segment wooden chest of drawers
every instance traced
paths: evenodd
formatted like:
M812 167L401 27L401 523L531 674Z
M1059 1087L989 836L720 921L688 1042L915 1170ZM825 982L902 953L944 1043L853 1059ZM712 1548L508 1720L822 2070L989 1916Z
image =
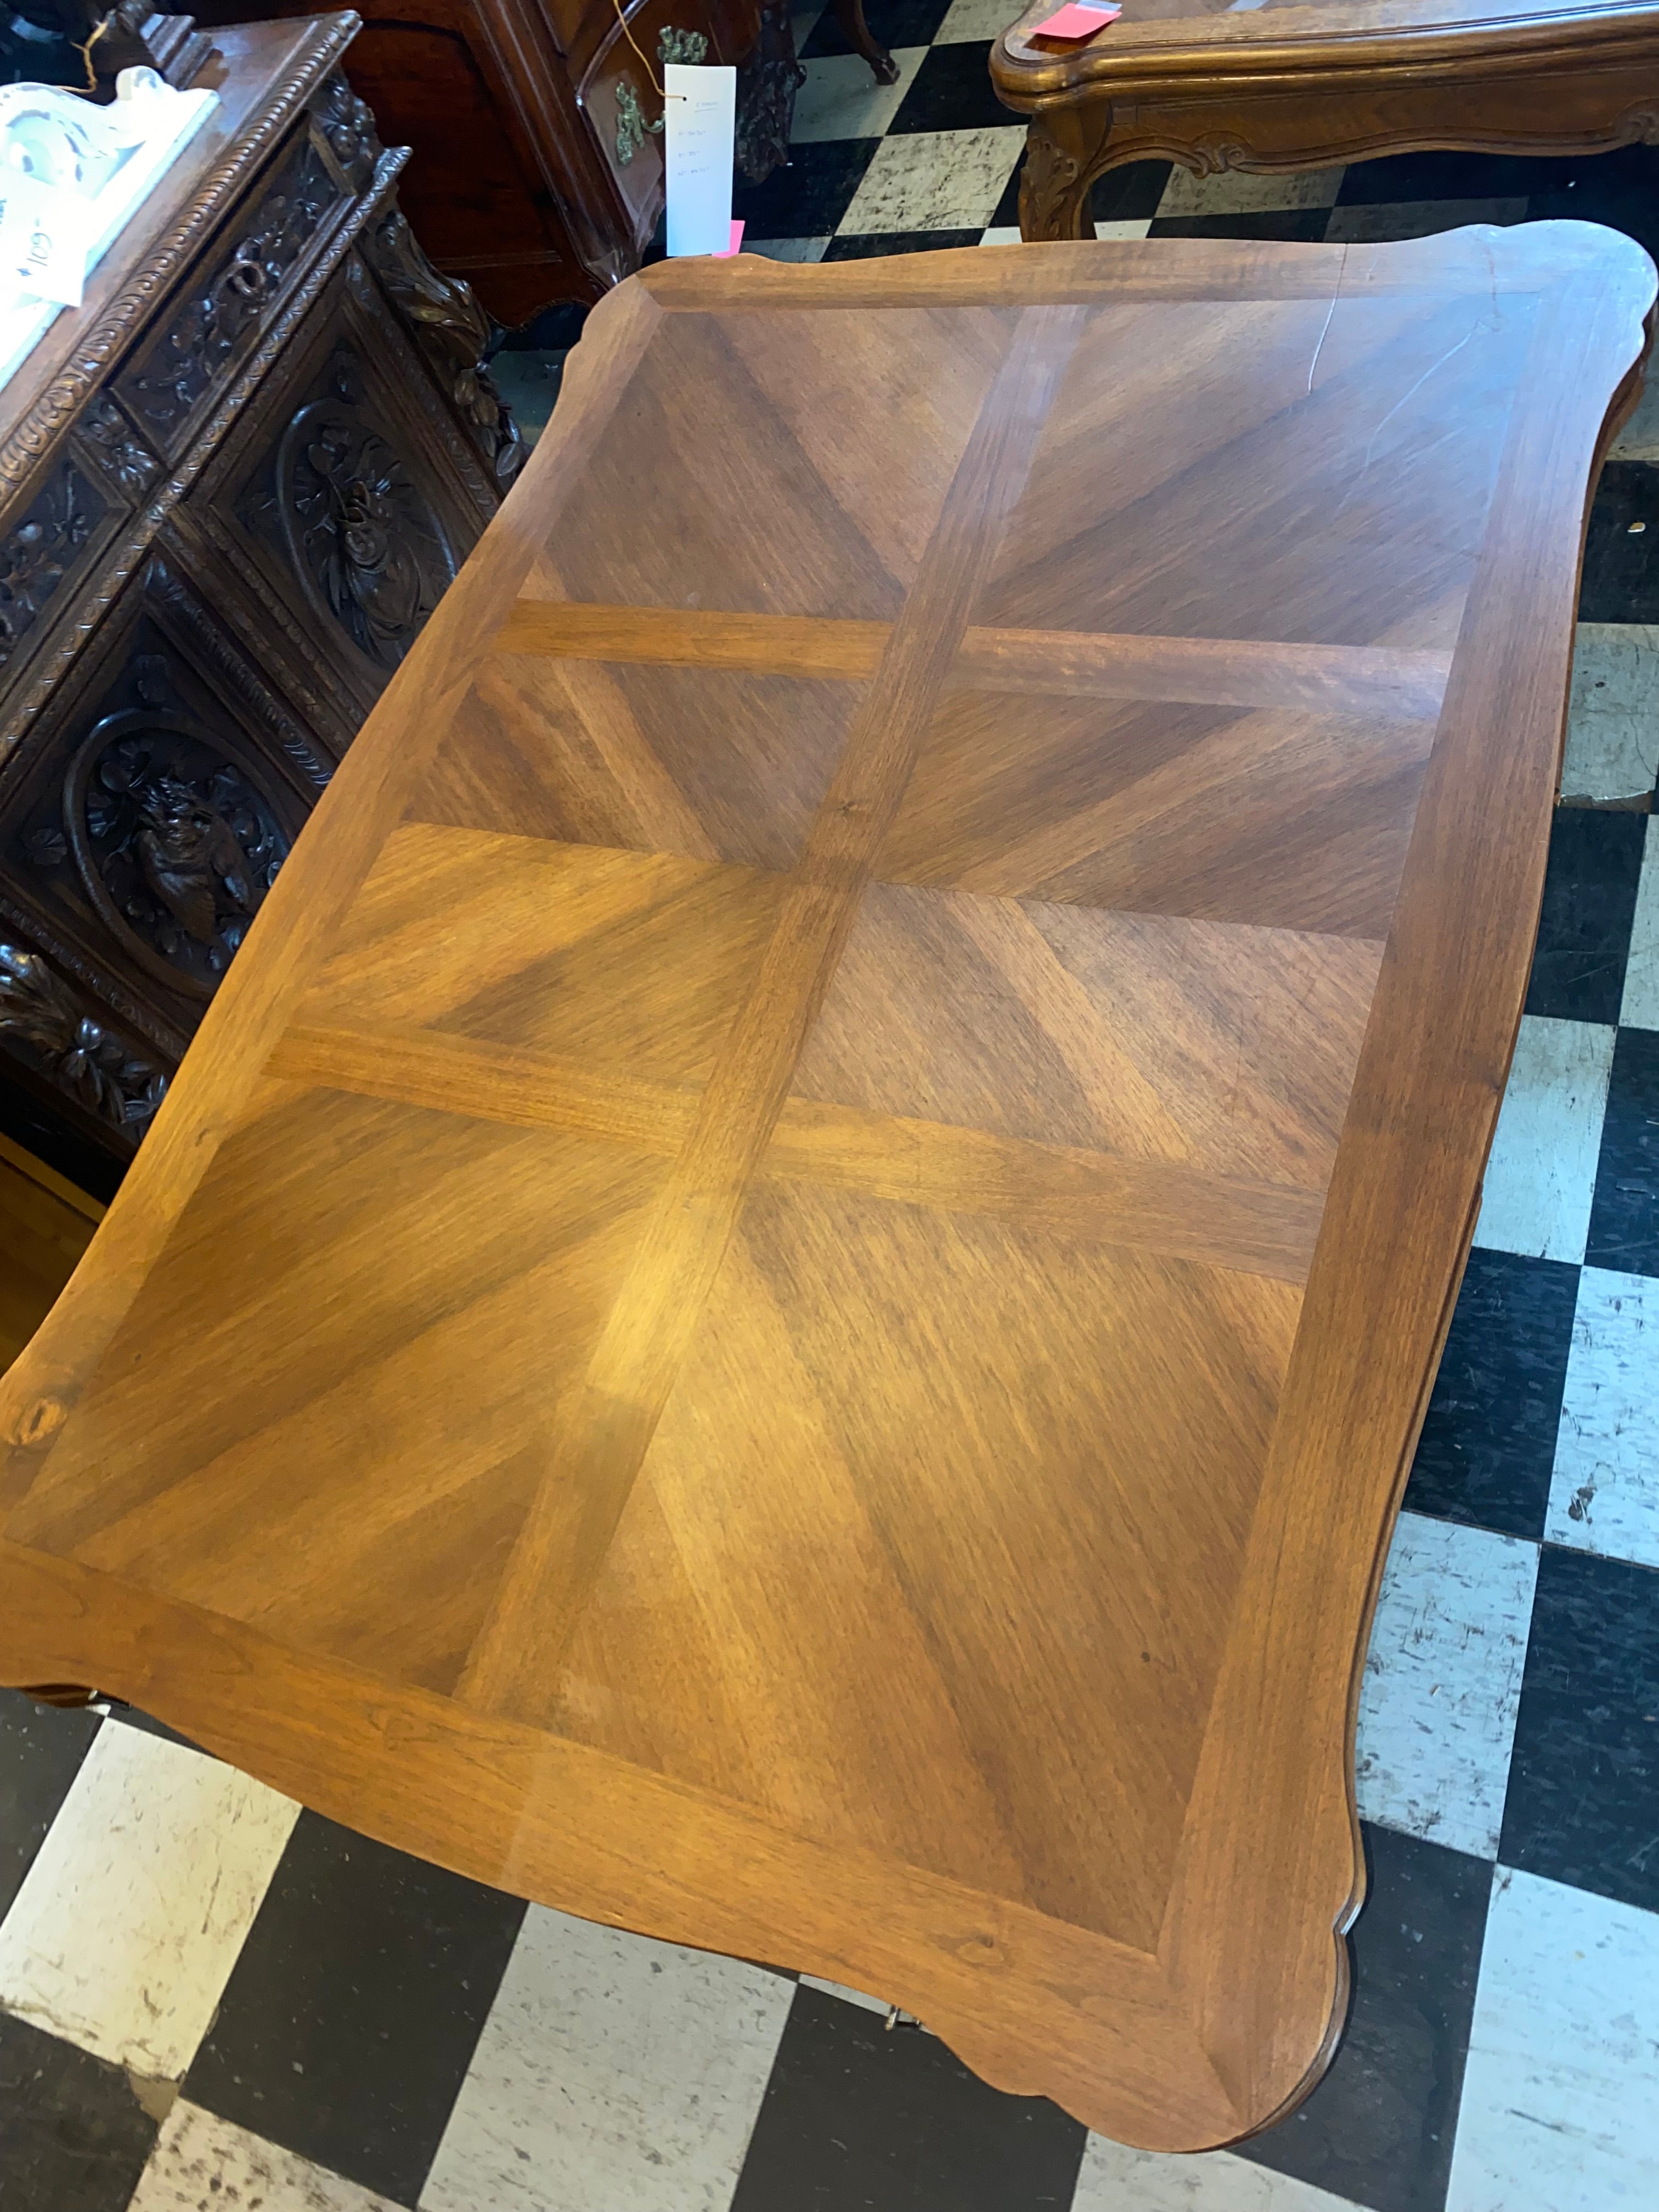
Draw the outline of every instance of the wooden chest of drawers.
M394 195L406 153L386 150L338 68L358 19L339 14L224 31L198 82L217 82L220 106L90 280L83 309L62 315L0 394L0 1125L94 1188L118 1176L285 854L356 731L497 506L523 450L478 363L488 324L465 289L437 274L417 246Z
M409 143L415 156L402 194L412 226L439 266L467 282L500 323L516 326L556 303L591 304L638 265L663 210L662 102L655 85L665 58L740 64L738 155L746 174L760 175L784 154L797 76L787 0L363 0L364 27L352 50L348 73L388 133ZM896 72L864 27L860 0L838 0L837 19L881 72ZM270 0L210 0L199 20L221 24L272 12Z

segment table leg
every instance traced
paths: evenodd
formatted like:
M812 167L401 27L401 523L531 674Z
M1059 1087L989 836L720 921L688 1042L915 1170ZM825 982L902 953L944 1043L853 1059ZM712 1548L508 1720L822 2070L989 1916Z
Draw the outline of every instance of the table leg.
M1092 236L1089 191L1095 177L1108 165L1101 157L1110 131L1111 107L1105 102L1079 107L1060 108L1031 117L1019 198L1021 237L1026 240L1065 240Z
M795 96L805 72L796 58L789 0L767 0L762 9L760 33L753 55L738 74L735 159L747 181L762 183L775 167L787 161Z
M889 85L896 82L900 71L890 53L876 41L868 28L864 14L863 0L834 0L833 14L836 23L848 44L870 64L878 84Z

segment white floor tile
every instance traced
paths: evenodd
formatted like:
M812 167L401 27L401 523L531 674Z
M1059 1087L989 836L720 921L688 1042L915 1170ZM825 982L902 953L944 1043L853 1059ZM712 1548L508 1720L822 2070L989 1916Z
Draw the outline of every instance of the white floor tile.
M799 1977L801 1985L817 1990L885 2017L893 2016L895 2026L902 2023L925 2027L925 2024L912 2014L892 2006L886 2001L847 1985L804 1972Z
M795 1991L790 1981L740 1962L633 1936L532 1906L420 2201L424 2212L726 2212Z
M1583 1258L1615 1032L1611 1026L1529 1016L1522 1018L1515 1056L1492 1149L1474 1241L1486 1248L1577 1262Z
M175 2079L185 2071L208 2026L298 1815L297 1805L222 1764L118 1723L101 1728L0 1929L0 2005L100 2057L154 2078Z
M1228 171L1201 178L1178 165L1172 169L1157 211L1159 219L1334 206L1345 170L1343 166L1282 174L1260 174Z
M1011 125L887 137L877 149L838 228L839 234L856 235L915 230L934 231L988 226L1024 143L1024 125L1011 122Z
M934 44L958 43L996 39L1021 13L1018 0L954 0L934 37Z
M885 2016L892 2008L884 2001L843 1984L812 1975L802 1974L799 1978L802 1984L839 1997Z
M1486 1929L1446 2212L1647 2212L1659 2203L1659 1917L1523 1873L1501 1870L1496 1881Z
M1362 1684L1356 1758L1357 1796L1361 1817L1477 1856L1496 1858L1537 1571L1537 1547L1529 1542L1403 1512L1387 1563Z
M804 64L807 76L797 93L791 136L791 143L878 137L886 133L927 52L926 46L892 50L900 76L890 87L875 84L869 64L860 56L848 55L811 59Z
M745 243L742 251L785 261L805 263L820 261L830 242L829 235L819 237L758 240L751 246Z
M129 2206L129 2212L398 2212L390 2201L181 2099L162 2125L157 2143Z
M1071 2212L1354 2212L1346 2202L1303 2181L1277 2173L1223 2150L1187 2157L1133 2150L1104 2137L1089 2136Z
M1150 219L1121 219L1097 222L1092 228L1096 239L1123 240L1144 240L1149 232ZM979 242L981 246L1019 243L1022 238L1018 223L1011 226L988 228Z
M1586 1267L1581 1274L1545 1534L1559 1544L1659 1567L1659 1279Z
M1659 830L1655 828L1659 817L1650 817L1645 831L1643 862L1633 920L1620 1018L1622 1025L1659 1030Z
M1650 795L1659 774L1659 627L1642 624L1580 623L1577 628L1562 783L1564 798L1605 802Z

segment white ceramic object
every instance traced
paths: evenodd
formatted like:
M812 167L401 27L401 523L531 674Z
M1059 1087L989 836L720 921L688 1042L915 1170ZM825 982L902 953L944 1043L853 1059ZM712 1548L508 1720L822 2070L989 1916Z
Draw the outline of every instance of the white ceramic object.
M84 275L90 272L217 101L209 89L176 91L149 67L120 71L115 101L101 107L64 88L21 84L0 88L0 231L3 231L6 207L27 193L31 205L40 204L42 187L49 196L69 195L85 206L75 210L85 242ZM0 270L0 386L6 382L61 311L61 303L31 289L23 263L13 257Z

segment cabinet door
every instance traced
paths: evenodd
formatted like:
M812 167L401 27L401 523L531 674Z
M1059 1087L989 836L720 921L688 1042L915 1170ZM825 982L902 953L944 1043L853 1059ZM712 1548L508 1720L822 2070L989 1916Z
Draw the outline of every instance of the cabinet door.
M0 1048L128 1144L134 1142L330 773L332 765L263 671L243 655L212 610L210 586L189 572L167 543L125 586L9 763L0 808Z
M343 750L407 653L496 507L496 494L369 271L355 253L316 307L276 378L258 395L185 502L179 525L223 576L216 603L253 652L283 669L285 684L316 727Z
M497 321L515 326L558 301L592 302L621 274L618 209L579 122L556 24L593 0L567 0L550 9L539 0L362 0L362 24L345 64L353 89L372 108L384 143L410 146L413 157L399 184L399 199L426 251L446 273L466 281ZM312 15L310 0L208 0L194 12L203 25L219 25Z
M663 100L657 88L665 59L704 59L714 63L736 63L747 55L758 32L758 9L723 5L721 0L641 0L627 10L626 26L613 19L580 79L579 98L630 216L635 252L648 244L664 205ZM698 54L695 41L707 40L706 51Z

